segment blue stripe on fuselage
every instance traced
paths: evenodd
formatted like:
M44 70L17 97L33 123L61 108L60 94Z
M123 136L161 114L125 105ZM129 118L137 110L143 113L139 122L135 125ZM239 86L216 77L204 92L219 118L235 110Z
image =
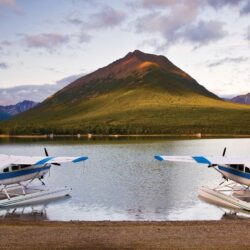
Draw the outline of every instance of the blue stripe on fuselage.
M45 170L49 170L50 168L50 166L45 166L43 167L27 169L20 170L6 173L0 173L0 180L11 179L9 178L14 178L30 174L34 173L38 173L43 171Z
M243 178L250 179L250 173L246 173L232 168L228 168L223 166L218 166L219 170L221 170L233 175L235 175Z

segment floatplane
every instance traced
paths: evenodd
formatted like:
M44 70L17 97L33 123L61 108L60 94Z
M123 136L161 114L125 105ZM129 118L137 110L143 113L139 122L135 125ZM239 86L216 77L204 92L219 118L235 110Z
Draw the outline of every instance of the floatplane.
M56 189L51 190L47 188L43 180L45 176L50 170L51 166L60 166L64 163L78 163L86 161L89 158L84 156L78 157L53 157L49 156L47 149L45 147L45 157L25 156L4 155L0 155L0 208L10 207L15 206L19 206L30 205L60 198L69 195L71 189L67 187ZM35 180L39 180L43 184L39 187L32 188L31 183Z
M194 163L206 165L210 168L214 169L222 175L223 181L217 186L213 188L203 186L198 189L198 193L200 198L205 201L212 204L229 209L233 213L241 212L245 212L250 213L250 158L230 157L226 157L226 147L223 152L222 156L174 156L156 155L155 159L159 161L179 162L190 163Z

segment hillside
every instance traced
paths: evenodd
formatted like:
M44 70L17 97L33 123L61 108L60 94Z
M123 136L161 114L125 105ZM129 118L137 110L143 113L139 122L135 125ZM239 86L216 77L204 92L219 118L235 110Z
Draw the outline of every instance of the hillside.
M149 54L136 50L111 64L77 80L50 97L37 107L17 116L4 124L1 128L3 133L52 133L68 134L85 133L110 134L184 134L201 133L224 134L250 134L250 107L226 102L222 100L199 84L193 78L170 62L166 57Z
M0 108L0 121L8 119L10 116L10 115L3 111L2 112Z
M249 93L245 95L240 95L235 97L229 100L232 102L243 104L247 104L250 105L250 93Z

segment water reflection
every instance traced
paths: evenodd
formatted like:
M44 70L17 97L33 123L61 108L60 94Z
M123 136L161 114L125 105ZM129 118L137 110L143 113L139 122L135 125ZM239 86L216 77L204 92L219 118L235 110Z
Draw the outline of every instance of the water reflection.
M29 155L43 155L43 147L47 147L51 155L55 156L66 155L86 155L90 158L85 164L84 174L82 164L77 166L67 165L63 167L55 167L51 170L50 177L45 178L45 182L52 188L62 187L66 185L72 187L71 199L60 203L53 203L46 206L47 219L52 220L168 220L201 220L220 219L225 212L218 208L202 202L198 199L197 194L198 187L202 185L211 186L217 185L221 181L221 177L214 171L203 166L188 164L179 164L156 162L153 157L155 154L184 155L220 155L226 145L229 155L247 156L250 145L250 139L213 139L187 140L141 141L131 143L125 142L108 143L100 141L93 143L83 142L76 139L77 143L65 140L55 140L51 141L45 140L33 142L6 142L0 141L0 151L4 154Z
M46 205L44 205L40 207L26 207L14 208L0 211L0 219L10 219L17 220L15 219L26 220L30 220L34 221L41 220L48 220L47 212L46 209Z

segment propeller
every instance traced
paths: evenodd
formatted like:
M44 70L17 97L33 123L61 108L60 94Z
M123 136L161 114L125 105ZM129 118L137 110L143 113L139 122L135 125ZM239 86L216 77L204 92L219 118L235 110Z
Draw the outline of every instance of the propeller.
M227 149L226 146L223 151L222 156L225 157ZM207 166L209 167L208 168L214 167L218 166L215 164L211 164Z
M46 148L44 148L45 154L48 158L49 156L48 152ZM52 163L52 165L61 166L61 164L57 163Z
M222 156L225 157L227 148L225 147L223 151L223 152Z
M48 158L49 156L48 152L46 148L44 148L45 154Z

